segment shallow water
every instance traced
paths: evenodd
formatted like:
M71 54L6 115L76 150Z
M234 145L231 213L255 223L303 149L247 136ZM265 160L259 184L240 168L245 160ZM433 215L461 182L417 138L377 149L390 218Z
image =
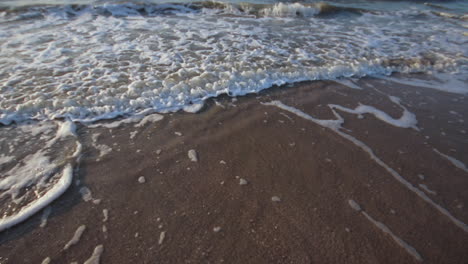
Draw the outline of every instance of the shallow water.
M422 3L359 2L355 3L296 3L230 4L218 2L199 2L176 4L121 2L102 2L71 5L67 2L56 2L52 5L33 0L34 6L6 8L0 14L0 121L4 124L29 119L49 120L63 116L72 120L90 121L146 111L174 111L183 106L222 94L240 95L258 91L276 85L306 80L320 80L373 75L386 75L396 72L457 73L463 78L467 70L467 56L466 15L457 14L466 4L457 2L447 4L443 12ZM452 9L452 5L458 5L462 8Z
M157 114L149 117L150 113L183 110L193 112L200 110L205 99L223 94L242 95L284 84L307 80L336 80L356 90L355 80L365 76L388 76L394 73L424 73L424 78L396 78L394 82L463 95L467 94L468 50L466 3L457 1L442 3L367 1L303 2L299 3L259 1L250 3L196 2L64 1L0 1L0 124L6 125L0 128L0 198L2 202L0 230L20 222L44 207L66 190L72 178L71 167L80 160L81 144L74 133L73 120L88 124L103 119L112 119L120 116L131 117L115 124L161 119ZM92 142L101 152L100 157L111 151L111 146L97 144L97 135ZM373 109L374 114L389 117Z

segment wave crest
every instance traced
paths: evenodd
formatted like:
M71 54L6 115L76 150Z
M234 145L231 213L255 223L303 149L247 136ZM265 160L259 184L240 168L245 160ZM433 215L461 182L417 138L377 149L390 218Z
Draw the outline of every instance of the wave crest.
M86 12L96 15L113 16L117 17L136 16L152 16L183 13L199 13L205 10L210 10L217 12L234 15L247 15L259 17L302 17L325 16L338 14L343 12L358 13L371 12L364 9L336 6L324 2L312 3L286 3L264 4L242 3L238 4L210 1L200 1L202 2L182 3L147 4L127 3L107 3L100 5L74 5L52 6L48 5L36 6L6 7L0 7L0 12L7 16L15 15L17 19L28 19L41 18L50 13L61 13L62 16L69 17L77 16Z

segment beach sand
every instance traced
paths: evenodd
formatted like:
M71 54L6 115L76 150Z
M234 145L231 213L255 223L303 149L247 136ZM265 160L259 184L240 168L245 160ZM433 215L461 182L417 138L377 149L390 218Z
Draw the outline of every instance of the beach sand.
M0 263L40 263L49 256L51 263L82 263L89 259L98 245L103 245L101 263L419 263L466 263L468 259L468 232L462 223L468 223L468 171L454 164L468 163L468 97L380 79L364 78L354 82L361 90L330 81L308 82L270 89L261 93L233 99L225 96L207 101L203 109L197 114L179 112L164 115L162 120L135 127L135 123L123 124L116 128L78 126L78 137L83 146L82 159L75 165L74 184L53 204L45 227L40 227L42 212L22 223L0 234ZM353 109L360 104L372 106L398 119L404 110L389 99L389 95L401 98L401 105L417 117L416 129L396 127L369 114L358 115L335 110L344 119L340 133L275 106L262 104L276 100L319 119L336 119L328 104L334 104ZM82 224L87 227L73 246L63 249ZM84 202L81 191L84 186L91 191ZM198 160L192 162L187 152L194 149ZM362 210L354 210L357 203Z

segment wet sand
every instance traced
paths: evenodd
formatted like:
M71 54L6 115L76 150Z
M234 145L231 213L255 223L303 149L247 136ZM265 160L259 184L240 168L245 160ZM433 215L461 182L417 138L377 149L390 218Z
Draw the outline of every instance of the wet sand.
M182 113L164 114L162 120L134 128L135 123L124 124L112 129L101 127L91 129L79 124L78 137L83 146L82 158L75 168L74 183L63 196L51 204L51 212L45 227L40 227L42 212L22 223L0 234L0 263L40 263L48 256L52 263L82 263L90 258L96 246L103 245L101 263L420 263L409 247L413 247L424 263L468 263L468 231L452 219L468 224L468 173L434 150L468 164L468 97L376 79L364 78L355 83L364 90L353 89L335 82L309 82L268 90L259 94L236 98L222 97L208 101L202 111L196 114ZM403 109L389 99L389 95L399 97L402 105L416 116L418 129L394 127L369 114L357 115L336 110L344 120L341 131L369 147L380 163L361 147L334 131L277 107L261 104L277 100L318 119L336 119L328 105L335 104L354 109L359 103L377 108L396 118L401 116ZM77 243L63 250L81 224L87 226ZM90 189L93 197L86 203L79 192L84 186ZM104 145L113 149L101 157L96 145ZM196 150L198 162L191 161L187 154L190 149ZM353 210L350 199L361 206L361 211ZM394 175L400 175L413 189L397 180ZM446 210L452 218L441 212L434 204ZM414 189L429 198L432 203L423 199ZM102 212L108 210L107 220ZM239 184L243 178L248 184ZM281 201L271 201L275 196Z

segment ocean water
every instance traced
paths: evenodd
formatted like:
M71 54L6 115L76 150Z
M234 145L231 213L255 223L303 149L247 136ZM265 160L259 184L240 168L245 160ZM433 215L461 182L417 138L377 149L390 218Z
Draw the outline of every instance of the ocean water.
M219 2L171 1L90 1L0 0L0 125L0 216L0 232L26 219L46 206L64 192L72 182L72 168L79 159L82 146L74 132L74 122L92 123L97 120L128 116L136 120L160 120L160 115L144 116L150 113L183 110L196 112L205 99L223 94L242 95L285 84L308 80L338 80L345 83L348 78L360 78L366 76L389 76L393 73L425 73L442 82L424 84L429 88L460 94L468 94L468 1L327 1L276 2L268 0ZM110 147L95 145L103 152L109 151ZM413 80L399 79L400 82L413 84Z
M306 80L324 80L373 75L386 75L397 72L457 73L462 76L466 74L468 50L467 20L468 3L464 1L430 2L409 1L405 2L385 1L289 2L257 1L252 3L230 2L86 1L3 1L0 6L0 123L9 124L16 121L66 118L76 121L91 121L147 111L172 111L220 94L241 95L258 91L276 85Z

